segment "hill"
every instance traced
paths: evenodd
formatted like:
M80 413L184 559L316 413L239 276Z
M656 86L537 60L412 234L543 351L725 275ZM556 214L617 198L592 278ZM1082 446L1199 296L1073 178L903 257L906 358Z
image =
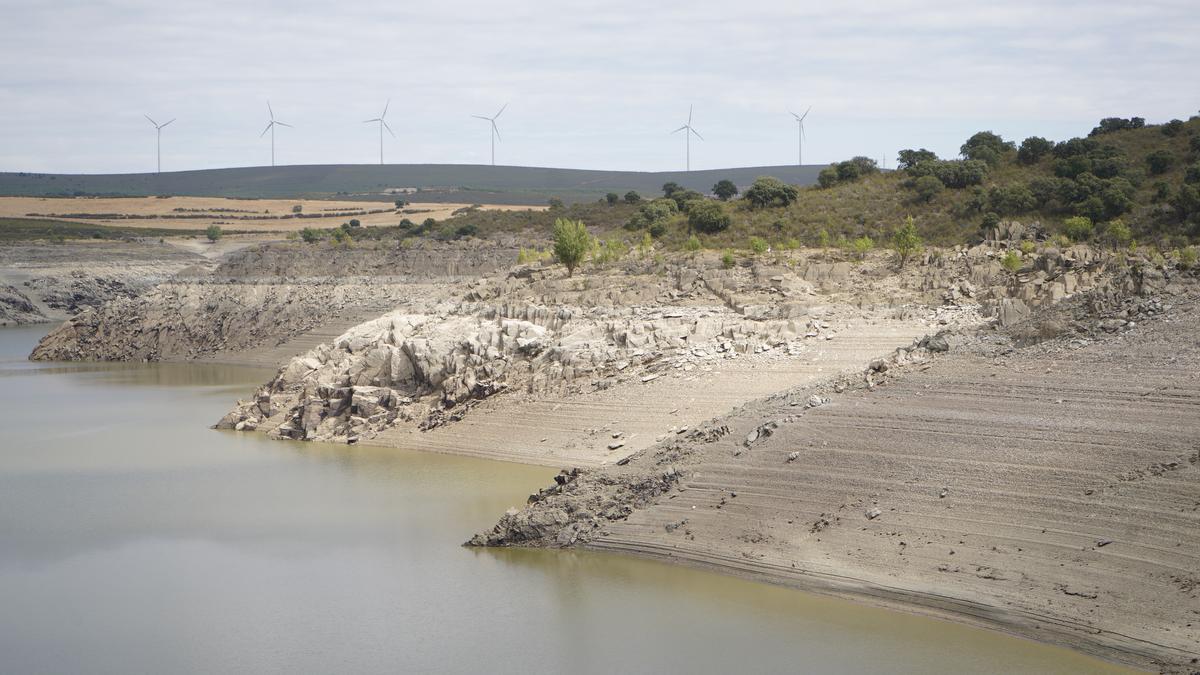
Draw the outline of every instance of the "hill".
M422 164L418 165L320 165L235 168L140 174L80 174L0 173L0 196L145 196L158 194L247 198L293 198L331 196L381 200L395 199L395 191L418 191L409 200L543 205L552 197L568 203L597 200L609 192L624 193L631 190L644 194L657 192L664 183L672 182L706 193L718 180L727 179L745 187L759 176L769 174L796 184L814 184L822 166L777 166L665 172L608 171L508 166Z

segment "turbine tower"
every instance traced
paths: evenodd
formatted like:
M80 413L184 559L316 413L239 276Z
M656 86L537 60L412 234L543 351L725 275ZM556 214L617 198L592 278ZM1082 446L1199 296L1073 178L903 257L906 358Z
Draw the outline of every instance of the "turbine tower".
M276 126L282 126L292 128L292 125L279 121L274 118L273 111L268 100L267 104L269 112L269 123L262 133L260 134L260 138L265 135L269 131L271 134L271 166L275 166L275 137L274 130Z
M805 137L804 126L804 120L811 110L811 105L802 116L790 111L790 113L796 120L798 124L798 165L802 165L802 144Z
M386 123L385 119L388 108L390 105L390 98L387 102L380 117L363 121L367 123L377 122L379 125L380 147L380 163L382 166L384 162L383 159L383 130L386 128L389 133L395 139L395 134Z
M489 122L491 126L491 165L495 166L495 141L501 138L496 124L496 120L503 112L507 106L507 102L494 116L488 117L480 115L472 115L472 117L485 120Z
M705 139L691 126L693 109L693 106L689 106L689 116L686 124L671 132L672 133L677 133L681 131L685 132L685 162L686 171L690 172L690 138L693 134L702 141Z
M144 116L155 126L157 135L157 173L161 173L161 133L162 129L174 121L176 120L173 118L169 121L160 125L147 115Z

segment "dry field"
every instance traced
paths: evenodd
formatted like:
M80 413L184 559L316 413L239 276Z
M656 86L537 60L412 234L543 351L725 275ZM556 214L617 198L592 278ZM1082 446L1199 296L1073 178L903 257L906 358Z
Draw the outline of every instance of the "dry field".
M365 226L395 226L403 217L419 223L427 218L446 219L456 210L470 205L440 203L412 204L397 212L389 202L370 202L304 199L290 200L268 199L257 200L199 197L101 198L86 197L68 198L0 197L0 218L47 218L93 224L197 230L216 224L227 230L266 232L288 232L310 227L334 227L351 218L356 218ZM495 210L544 209L540 207L502 205L483 205L482 209ZM327 217L293 217L293 207L301 205L303 215L334 214Z

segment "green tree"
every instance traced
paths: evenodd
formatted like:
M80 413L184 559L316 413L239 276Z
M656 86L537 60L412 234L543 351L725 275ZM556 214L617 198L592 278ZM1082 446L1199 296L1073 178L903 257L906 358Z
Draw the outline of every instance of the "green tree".
M892 247L899 256L901 268L911 256L921 251L923 247L923 241L917 231L914 218L910 215L906 219L904 225L895 232L892 239Z
M938 158L935 152L922 148L918 150L907 149L901 150L898 154L898 168L902 170L907 169L923 161L937 161Z
M608 205L611 206L617 204L620 199L619 194L612 192L606 193L605 199Z
M1166 150L1157 150L1146 155L1146 161L1149 171L1153 175L1159 175L1165 173L1170 169L1174 162L1174 155L1170 152Z
M1173 119L1163 125L1161 131L1163 134L1169 137L1174 137L1183 131L1184 125L1184 121L1177 119Z
M1110 241L1114 247L1121 248L1127 247L1133 239L1132 231L1126 223L1120 219L1116 219L1108 223L1105 229L1106 236Z
M641 196L635 191L630 190L626 193L623 198L626 203L631 204L635 204L641 201Z
M302 240L306 243L315 243L321 239L321 234L320 230L309 227L301 229L300 235Z
M1031 136L1022 141L1017 153L1017 158L1020 163L1028 165L1036 164L1040 159L1050 153L1055 145L1052 142L1044 138L1036 136Z
M220 239L223 235L221 227L215 224L207 226L205 233L208 240L213 243Z
M683 189L679 184L672 181L665 183L662 187L662 191L665 197L672 197L673 194Z
M560 210L564 208L564 204L562 200L558 198L551 198L547 202L550 210Z
M931 201L944 190L944 186L939 179L931 175L927 175L916 179L913 183L913 187L919 200L927 203Z
M786 184L776 178L768 176L764 176L756 179L752 185L746 192L744 197L752 207L761 208L776 206L786 207L798 198L798 191L794 186Z
M996 165L1005 153L1016 148L1014 143L1004 141L1001 136L990 131L981 131L969 138L960 148L961 155L966 159L982 161L990 165Z
M722 179L715 184L712 189L713 194L722 201L726 201L737 195L739 191L736 185L731 181L727 179Z
M567 267L569 276L573 276L574 270L594 246L593 238L587 230L582 221L560 218L555 221L553 234L554 242L553 251L556 259Z
M732 221L730 216L719 203L709 200L689 201L687 210L689 227L696 231L704 233L714 233L722 231L728 228Z
M301 204L297 204L292 207L292 213L294 214L298 214L302 213L303 207Z
M395 199L394 204L396 209L401 209L407 205L406 201L402 199Z

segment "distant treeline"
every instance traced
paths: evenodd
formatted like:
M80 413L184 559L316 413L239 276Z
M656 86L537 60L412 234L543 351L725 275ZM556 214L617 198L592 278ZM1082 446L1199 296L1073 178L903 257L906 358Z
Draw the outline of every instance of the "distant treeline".
M86 220L110 220L209 219L216 213L227 214L235 209L214 209L207 213L137 214L107 213L26 213L26 217ZM316 218L334 218L369 215L385 213L393 213L394 209L385 209L308 213L292 213L243 215L239 216L222 215L233 220L247 221Z

